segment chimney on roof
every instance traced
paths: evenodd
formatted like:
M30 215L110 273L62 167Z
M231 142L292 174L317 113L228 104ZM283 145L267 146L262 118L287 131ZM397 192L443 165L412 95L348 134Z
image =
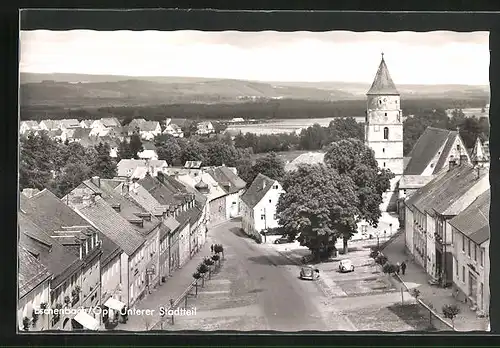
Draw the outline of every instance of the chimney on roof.
M100 177L98 176L93 176L91 180L92 183L98 187L100 187Z
M124 182L122 185L122 195L125 195L129 193L130 187L130 183L128 182Z

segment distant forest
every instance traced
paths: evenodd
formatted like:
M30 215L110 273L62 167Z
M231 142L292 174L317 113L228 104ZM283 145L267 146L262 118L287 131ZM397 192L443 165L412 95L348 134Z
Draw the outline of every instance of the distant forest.
M115 117L119 119L141 118L159 121L166 118L196 120L229 120L233 118L256 119L290 119L344 117L364 116L366 109L366 100L348 100L329 102L293 100L282 99L257 102L226 104L181 104L138 106L115 106L95 108L66 108L50 106L21 106L20 111L21 120L65 119L69 118L80 119L97 119L105 117ZM404 115L419 114L422 110L445 109L482 108L489 102L485 98L451 99L405 99L402 103Z

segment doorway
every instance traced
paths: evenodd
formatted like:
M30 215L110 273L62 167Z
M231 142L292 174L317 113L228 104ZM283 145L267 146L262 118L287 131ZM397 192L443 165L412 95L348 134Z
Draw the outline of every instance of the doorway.
M469 269L469 296L473 304L477 304L477 278Z

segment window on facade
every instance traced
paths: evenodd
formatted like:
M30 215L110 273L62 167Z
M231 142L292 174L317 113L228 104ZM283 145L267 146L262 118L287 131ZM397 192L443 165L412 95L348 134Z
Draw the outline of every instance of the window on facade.
M273 187L274 189L278 189L278 185L274 185Z
M383 167L386 167L386 162L383 162Z
M261 220L265 220L265 216L263 213L261 216Z
M468 256L470 259L471 255L471 251L472 241L470 240L468 240Z
M466 236L462 235L462 251L465 252L465 237Z
M482 266L483 268L484 264L484 249L481 248L480 251L480 266Z
M387 113L385 113L384 116L387 117Z
M389 137L389 129L388 127L384 127L384 138L386 141Z
M277 215L278 214L274 213L273 218L275 220L277 220Z
M465 266L462 266L462 282L466 283L465 282L465 276L466 272L465 270Z
M455 263L455 270L456 276L458 279L459 274L459 270L458 261L457 259L454 259Z
M474 261L478 262L477 261L477 247L474 243L473 251L473 255Z
M271 201L273 200L269 199L269 203L273 202Z

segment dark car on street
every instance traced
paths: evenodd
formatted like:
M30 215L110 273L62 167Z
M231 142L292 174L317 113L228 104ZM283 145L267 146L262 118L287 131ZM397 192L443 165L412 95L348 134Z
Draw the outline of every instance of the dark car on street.
M281 237L277 239L274 242L274 244L284 244L289 243L291 242L289 238L287 237Z

